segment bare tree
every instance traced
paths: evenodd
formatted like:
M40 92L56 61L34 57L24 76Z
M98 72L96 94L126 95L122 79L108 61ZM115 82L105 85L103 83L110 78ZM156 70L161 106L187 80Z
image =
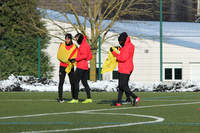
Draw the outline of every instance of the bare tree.
M71 24L72 28L77 32L81 32L83 34L88 36L88 40L87 40L91 47L93 58L90 62L90 80L95 81L96 81L96 55L98 47L98 38L101 37L101 45L106 39L110 38L107 34L116 21L122 16L129 14L135 14L140 15L145 14L152 15L151 5L149 8L142 8L147 6L147 4L152 4L144 0L69 0L66 2L67 1L62 1L63 3L65 8L60 8L57 6L55 6L57 11L65 18L67 23ZM54 22L54 20L49 17L49 18L52 22L54 24L59 28L65 33L66 30L60 25ZM68 13L70 13L74 15L76 22L77 23L73 23L68 15ZM88 25L87 24L89 23L90 30L90 34L89 35L86 29ZM80 14L84 19L85 20L80 20ZM51 35L55 37L57 36L53 35ZM34 27L37 28L37 26Z
M89 21L90 29L90 36L88 37L88 41L91 46L93 57L93 58L90 62L90 80L96 81L96 54L98 46L98 37L102 37L101 43L102 43L106 40L107 34L108 33L110 29L119 18L121 16L128 14L142 14L146 13L151 14L150 10L146 9L137 8L133 8L134 6L147 4L148 3L144 0L78 0L75 2L70 0L65 4L66 8L60 10L58 9L59 12L64 16L67 21L76 31L88 36L88 34L86 30L87 24ZM74 15L76 20L76 24L73 23L67 14L69 12L73 14ZM81 21L79 16L80 14L84 17L84 21ZM82 11L81 13L77 12L81 10ZM78 5L80 6L74 6L74 4ZM107 20L106 22L103 20Z

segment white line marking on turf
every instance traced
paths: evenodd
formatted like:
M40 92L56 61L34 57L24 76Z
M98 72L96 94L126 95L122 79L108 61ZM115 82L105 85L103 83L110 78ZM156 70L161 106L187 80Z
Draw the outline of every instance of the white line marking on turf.
M119 108L105 109L90 110L85 110L86 112L91 111L91 112L106 111L119 110L134 109L141 109L146 108L159 107L163 107L174 106L185 105L196 104L200 104L200 102L192 102L190 103L184 103L170 104L165 104L155 105L143 106L129 107L123 108ZM81 112L85 112L83 111L78 111Z
M162 101L166 102L164 101L170 101L179 102L183 101L190 102L198 102L200 101L195 99L193 100L194 99L186 100L180 100L182 99L178 100L179 99L173 100L164 100L157 99L153 100L142 100L145 101L155 101L155 102L159 101L163 102Z
M91 114L89 113L96 114L93 112L104 111L117 110L134 109L132 108L137 109L145 108L160 107L174 106L183 105L187 105L196 104L200 104L200 102L193 102L189 103L185 103L169 104L156 105L144 106L133 107L119 108L105 109L87 110L79 111L69 112L51 113L38 114L30 115L18 116L14 116L0 117L1 120L6 119L21 118L34 117L43 116L54 115L69 114L76 113ZM40 131L22 132L23 133L31 133L54 132L60 132L84 130L100 129L105 128L118 127L127 126L131 126L140 124L155 123L160 122L164 120L164 118L162 118L154 116L141 115L137 115L137 116L151 118L156 119L155 121L139 122L135 123L131 123L115 125L104 126L94 127L79 128L69 129L54 130ZM136 116L136 114L120 114L123 115L127 115ZM107 113L100 113L103 114L109 114ZM116 114L114 113L108 113L111 114ZM98 112L97 114L99 114Z
M130 116L143 117L147 118L156 119L153 121L139 122L129 123L114 125L102 126L92 127L78 128L68 129L52 130L36 131L24 132L20 132L23 133L44 133L59 132L75 131L85 130L100 129L107 128L120 127L131 126L135 125L148 124L156 123L164 121L164 118L153 116L146 115L132 114L124 113L126 114L116 113L93 113L88 111L88 113L84 112L83 114L94 114L109 115L118 115L116 116L121 115Z
M139 106L120 108L103 109L90 110L76 111L70 112L66 112L50 113L36 114L30 115L26 115L16 116L12 116L0 117L0 120L7 119L20 118L35 117L43 116L54 115L70 114L73 113L82 113L87 112L85 113L91 112L106 111L119 110L134 109L150 108L155 107L163 107L172 106L185 105L196 104L200 104L200 102L193 102L189 103L185 103L169 104L154 105L144 106Z

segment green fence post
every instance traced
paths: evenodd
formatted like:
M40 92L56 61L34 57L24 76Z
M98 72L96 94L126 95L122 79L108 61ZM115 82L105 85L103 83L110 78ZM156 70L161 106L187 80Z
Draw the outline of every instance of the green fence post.
M38 77L40 80L40 37L38 37Z
M162 83L163 79L163 32L162 17L162 0L160 0L160 80Z
M99 76L99 80L101 80L102 79L101 74L101 37L99 36L98 40L99 38L99 68L98 72Z

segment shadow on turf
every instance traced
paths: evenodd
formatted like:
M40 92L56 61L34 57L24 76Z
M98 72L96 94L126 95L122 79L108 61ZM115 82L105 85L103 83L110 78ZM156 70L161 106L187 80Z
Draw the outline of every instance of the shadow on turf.
M112 106L116 106L117 100L102 100L98 102L95 103L100 104L110 104ZM130 103L125 102L127 101L122 100L122 104L126 105L127 104L132 104Z
M62 99L66 102L73 100L70 98L64 98ZM85 100L86 99L78 99L80 103L81 102ZM56 100L57 101L59 101L58 97Z
M110 104L111 106L115 106L117 102L117 100L103 100L99 101L93 101L97 104ZM67 98L63 98L65 102L71 101L72 99ZM122 104L130 104L126 102L127 101L122 100ZM86 99L79 99L79 102L81 102L85 100ZM56 101L59 101L57 98Z
M112 105L113 104L114 105L118 102L115 100L102 100L95 103L100 104L111 104Z

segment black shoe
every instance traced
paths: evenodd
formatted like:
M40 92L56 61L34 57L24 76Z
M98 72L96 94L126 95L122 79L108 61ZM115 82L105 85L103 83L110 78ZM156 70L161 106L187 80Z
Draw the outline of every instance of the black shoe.
M59 104L60 103L64 103L64 99L58 99Z
M127 98L125 102L130 103L132 102L130 98Z
M130 98L128 98L121 104L131 104L132 102Z
M128 98L124 101L122 101L122 104L132 104L132 102L130 98Z
M133 106L136 106L136 98L134 98L133 101L132 105L133 103Z

